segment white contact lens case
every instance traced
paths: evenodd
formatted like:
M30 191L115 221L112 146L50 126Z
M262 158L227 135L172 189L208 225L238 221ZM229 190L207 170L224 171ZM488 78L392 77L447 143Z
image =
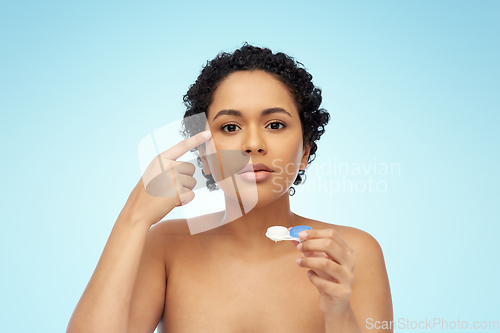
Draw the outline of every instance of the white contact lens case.
M298 233L304 230L309 230L313 228L303 225L293 227L289 230L283 226L272 226L267 229L266 236L275 242L285 240L294 240L299 242L303 242L299 239Z

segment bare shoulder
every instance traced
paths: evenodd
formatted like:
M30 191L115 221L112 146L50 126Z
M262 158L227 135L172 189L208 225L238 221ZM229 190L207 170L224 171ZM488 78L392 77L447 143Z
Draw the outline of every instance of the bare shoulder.
M357 228L329 223L319 221L310 219L306 219L307 221L307 225L311 226L314 229L333 229L339 233L342 237L352 248L356 256L363 256L367 255L376 256L382 256L382 250L380 245L378 241L372 235L367 232Z
M196 251L200 239L199 238L206 234L210 234L210 232L198 233L192 234L187 219L182 218L180 219L169 219L160 221L151 227L150 232L157 241L160 247L159 250L163 254L165 262L168 267L172 259L188 255L194 251ZM191 220L192 226L219 218L221 217L221 212L203 215Z
M186 235L190 235L189 230L186 219L171 219L169 220L163 220L155 224L151 227L151 231L160 237L179 236Z
M168 220L163 220L153 225L150 229L149 233L150 233L156 248L156 251L161 254L164 264L168 267L171 259L175 255L174 250L179 249L179 245L186 245L186 242L191 239L188 237L190 234L186 219L172 219Z

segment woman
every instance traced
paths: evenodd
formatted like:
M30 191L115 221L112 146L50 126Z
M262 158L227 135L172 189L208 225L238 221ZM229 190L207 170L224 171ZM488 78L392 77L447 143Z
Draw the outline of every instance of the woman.
M206 129L186 126L185 135L190 138L161 154L163 168L175 170L176 196L171 198L154 197L147 193L142 179L132 192L115 225L94 273L75 310L68 326L68 332L152 332L159 325L159 332L366 332L378 322L392 322L392 305L389 285L382 252L378 242L367 233L357 229L314 220L294 214L290 209L289 194L294 194L291 184L300 185L307 166L314 158L319 139L329 119L328 113L320 108L322 92L312 84L310 75L288 56L246 44L232 54L222 53L208 64L184 97L187 110L185 117L204 112L207 119ZM225 192L226 210L206 216L207 220L220 221L219 227L192 236L185 220L159 221L174 208L193 199L193 168L174 160L184 153L199 146L200 162L210 190L217 190L216 160L209 158L221 150L238 151L250 158L250 163L260 163L251 176L236 174L240 181L250 177L248 184L241 182L240 192L244 194L252 180L255 185L258 199L255 206L242 216L234 197ZM309 225L312 229L300 234L301 243L288 241L274 242L264 236L268 227L276 225L284 226Z

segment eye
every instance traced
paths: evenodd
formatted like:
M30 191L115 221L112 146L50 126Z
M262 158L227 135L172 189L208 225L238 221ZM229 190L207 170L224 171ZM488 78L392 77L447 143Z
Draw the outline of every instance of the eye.
M267 127L271 126L271 128L272 129L278 130L283 128L286 127L286 124L282 123L284 122L275 121L271 123L266 126ZM279 126L280 125L283 127L279 128ZM274 125L272 126L270 125Z
M230 123L222 125L220 129L227 132L235 132L235 128L240 126L233 123ZM227 128L228 130L226 131L225 129Z

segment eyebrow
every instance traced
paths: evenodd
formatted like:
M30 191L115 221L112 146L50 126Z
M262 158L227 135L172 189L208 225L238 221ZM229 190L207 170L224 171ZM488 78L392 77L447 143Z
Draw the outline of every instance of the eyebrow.
M293 116L283 108L276 107L272 107L274 108L269 108L264 110L261 112L261 116L265 116L276 113L282 113L286 114L291 117ZM213 119L212 121L213 121L220 116L225 115L232 115L240 117L242 117L242 112L238 110L229 109L225 109L220 111L219 111Z

